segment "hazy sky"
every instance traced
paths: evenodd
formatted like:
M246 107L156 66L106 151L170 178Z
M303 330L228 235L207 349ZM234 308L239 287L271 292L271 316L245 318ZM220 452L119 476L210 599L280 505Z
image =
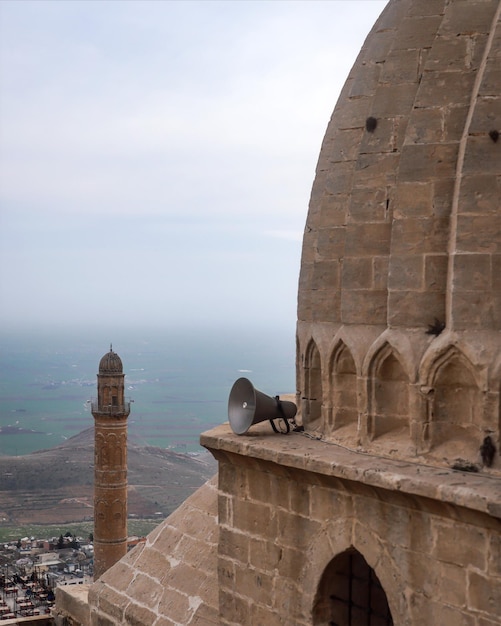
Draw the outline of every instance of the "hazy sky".
M0 319L1 327L114 323L171 327L178 324L210 325L219 322L245 326L294 327L302 235L317 158L325 129L341 88L365 38L386 2L377 0L163 1L47 1L1 0L0 5Z

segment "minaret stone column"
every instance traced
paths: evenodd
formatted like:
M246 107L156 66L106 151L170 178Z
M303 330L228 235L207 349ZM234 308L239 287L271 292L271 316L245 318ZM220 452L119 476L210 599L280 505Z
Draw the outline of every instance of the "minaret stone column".
M110 351L101 358L97 380L97 400L92 401L92 412L95 422L94 501L94 581L127 553L127 418L130 412L130 403L124 400L124 378L122 362L110 345Z

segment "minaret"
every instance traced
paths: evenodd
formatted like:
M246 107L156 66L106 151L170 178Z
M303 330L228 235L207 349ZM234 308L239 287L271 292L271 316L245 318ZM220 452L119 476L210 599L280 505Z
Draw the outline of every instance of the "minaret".
M94 516L94 581L127 553L127 418L130 412L130 403L124 400L124 378L122 362L110 345L110 351L101 358L97 380L97 400L92 401L92 412L95 422Z

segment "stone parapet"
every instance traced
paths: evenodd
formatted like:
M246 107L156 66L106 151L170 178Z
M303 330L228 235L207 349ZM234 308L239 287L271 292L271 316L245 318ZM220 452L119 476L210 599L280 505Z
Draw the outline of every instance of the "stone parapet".
M227 453L244 456L249 464L265 461L285 469L306 471L316 475L330 477L396 493L401 493L480 512L501 520L501 477L468 472L403 461L388 459L368 453L357 452L339 445L300 433L293 432L286 436L275 435L267 422L255 425L245 436L234 435L227 424L219 426L201 435L201 444L210 450L217 458Z
M221 626L282 626L287 623L302 626L349 622L338 619L349 602L343 600L343 588L361 583L364 571L371 571L368 592L381 596L377 604L365 604L366 594L360 592L354 602L363 612L352 623L366 623L367 613L378 610L384 617L375 623L415 626L500 625L501 577L499 558L501 547L501 479L397 461L359 453L297 433L285 436L274 434L267 423L256 425L244 436L234 435L226 424L201 435L201 441L219 461L219 538L218 553L219 617ZM350 557L361 570L356 575L350 566L342 566Z
M56 607L54 611L54 620L55 626L90 626L90 610L88 600L89 584L81 585L69 585L56 587Z

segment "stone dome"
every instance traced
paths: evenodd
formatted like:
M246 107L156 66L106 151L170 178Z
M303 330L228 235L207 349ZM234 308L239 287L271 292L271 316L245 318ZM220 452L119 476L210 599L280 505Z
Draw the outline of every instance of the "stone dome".
M298 401L306 428L354 446L394 449L398 441L398 455L407 456L434 450L476 457L481 442L487 435L499 442L501 367L501 146L500 1L390 1L367 38L340 95L323 140L311 196L304 237L298 295L297 365L298 371Z
M113 351L111 345L109 352L104 355L101 359L99 365L99 374L123 374L123 367L122 362L118 354Z

